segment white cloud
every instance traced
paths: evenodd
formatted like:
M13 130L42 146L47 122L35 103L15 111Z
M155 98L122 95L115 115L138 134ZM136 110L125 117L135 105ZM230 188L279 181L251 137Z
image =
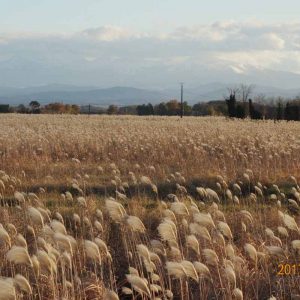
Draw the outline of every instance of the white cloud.
M0 80L8 85L15 85L31 79L30 84L40 84L40 80L48 82L68 79L77 83L87 84L91 81L96 82L103 80L107 85L112 85L121 78L129 81L156 81L160 83L175 81L179 77L186 76L197 79L200 75L209 80L208 74L221 74L225 70L230 70L233 74L246 75L254 68L258 70L273 70L300 73L300 23L265 24L257 20L238 22L230 20L226 22L220 22L189 27L181 27L169 32L140 32L111 25L88 29L74 34L39 34L29 33L1 34L0 41L0 67L5 73ZM32 79L24 73L32 69Z
M109 26L111 25L107 26L104 26L96 28L87 29L82 32L82 35L89 38L95 39L101 41L109 42L122 39L127 38L134 36L134 34L128 30L124 29L125 28L114 26Z
M240 74L244 74L246 69L244 65L243 64L239 64L237 65L231 65L229 66L235 73Z
M283 49L285 46L285 40L278 36L276 33L272 32L270 33L268 33L261 36L261 41L266 44L267 47L275 49Z
M240 69L242 65L244 72L247 68L247 66L252 68L263 69L271 68L275 66L281 62L285 57L284 53L276 51L265 50L263 51L243 51L223 52L219 52L215 54L216 60L223 62L223 64L229 63Z

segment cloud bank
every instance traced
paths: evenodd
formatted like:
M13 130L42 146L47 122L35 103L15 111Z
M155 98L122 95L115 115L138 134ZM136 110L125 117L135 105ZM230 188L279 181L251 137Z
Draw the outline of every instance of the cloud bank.
M268 84L267 77L273 74L283 72L287 77L287 86L290 82L287 73L300 74L300 23L265 24L256 20L254 21L240 22L230 21L190 27L180 27L170 32L163 31L154 33L134 31L130 29L113 26L104 26L96 28L91 28L72 34L33 34L28 33L10 34L0 34L0 77L1 85L14 86L41 85L55 82L82 85L110 86L115 85L137 85L145 87L162 87L171 85L183 80L194 84L198 82L207 83L213 81L219 81L256 80L262 80L266 77L264 84ZM269 84L277 84L271 80Z

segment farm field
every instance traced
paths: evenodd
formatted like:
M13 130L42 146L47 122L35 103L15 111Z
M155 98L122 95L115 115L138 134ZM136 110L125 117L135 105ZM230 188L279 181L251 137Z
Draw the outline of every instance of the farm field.
M300 122L229 120L222 117L149 117L115 116L27 115L6 114L0 117L0 283L0 299L259 299L300 299L300 219L299 215L300 195Z

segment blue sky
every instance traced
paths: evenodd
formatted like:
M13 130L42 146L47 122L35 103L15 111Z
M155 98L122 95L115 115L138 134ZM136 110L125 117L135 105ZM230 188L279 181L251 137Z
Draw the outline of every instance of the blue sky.
M288 87L298 87L300 80L300 23L299 18L300 4L299 0L272 1L212 0L204 2L199 0L126 0L0 0L0 86L14 86L18 87L56 83L107 87L117 85L165 88L182 81L195 85L200 83L241 81L249 83Z
M225 20L234 20L257 19L267 22L271 22L296 21L299 16L300 6L300 2L296 0L266 0L262 1L254 0L250 1L234 0L212 0L208 1L192 0L126 0L22 0L0 0L0 30L8 32L22 31L37 32L66 32L82 30L86 28L103 26L108 24L148 31L158 30L163 27L170 30L178 26L187 26L202 23L208 23Z

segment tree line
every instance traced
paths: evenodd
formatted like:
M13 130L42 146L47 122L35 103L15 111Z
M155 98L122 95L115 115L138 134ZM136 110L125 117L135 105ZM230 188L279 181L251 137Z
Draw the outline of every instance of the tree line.
M283 120L292 121L300 121L300 97L294 99L288 100L279 97L275 99L268 99L263 95L256 95L253 99L249 97L253 94L253 86L241 84L239 87L229 88L227 96L224 96L224 100L220 100L204 102L199 102L193 105L189 105L185 100L183 107L184 116L227 116L230 118L238 118L243 119L247 117L255 120L264 119ZM181 112L181 103L175 99L162 102L154 105L151 103L139 105L132 105L119 107L112 104L107 108L91 106L91 105L80 106L55 102L43 106L37 101L31 101L28 106L22 104L16 107L11 107L8 105L0 105L0 113L6 112L29 113L37 114L39 113L62 114L107 114L111 115L118 114L125 114L145 116L155 115L160 116L179 116Z
M241 91L238 89L230 89L229 97L225 99L225 101L227 108L227 115L231 118L240 118L242 119L247 117L258 120L261 119L268 119L294 121L300 121L300 98L289 100L285 100L279 97L276 102L272 101L268 103L265 101L259 101L255 102L250 98L248 98L251 92L248 87L248 92L243 94L243 98L238 100L237 99L237 93Z
M185 116L227 116L230 118L239 118L243 119L247 117L253 119L291 120L300 121L300 97L288 100L281 97L273 98L267 98L262 94L255 95L254 98L250 98L253 94L254 86L242 84L239 87L228 88L228 94L224 96L224 100L220 100L204 102L199 102L193 105L189 105L187 102L183 102L183 110ZM154 105L151 103L133 106L119 107L115 105L110 105L106 111L102 111L102 113L113 114L128 114L144 116L150 115L169 116L180 115L181 108L181 104L178 100L174 99L169 101L159 103Z
M80 112L80 106L77 105L65 104L57 102L47 104L43 106L37 101L36 102L35 100L30 102L28 106L21 104L15 107L10 107L9 105L5 104L0 105L0 113L7 113L12 112L10 113L37 114L43 113L50 114L79 114Z

